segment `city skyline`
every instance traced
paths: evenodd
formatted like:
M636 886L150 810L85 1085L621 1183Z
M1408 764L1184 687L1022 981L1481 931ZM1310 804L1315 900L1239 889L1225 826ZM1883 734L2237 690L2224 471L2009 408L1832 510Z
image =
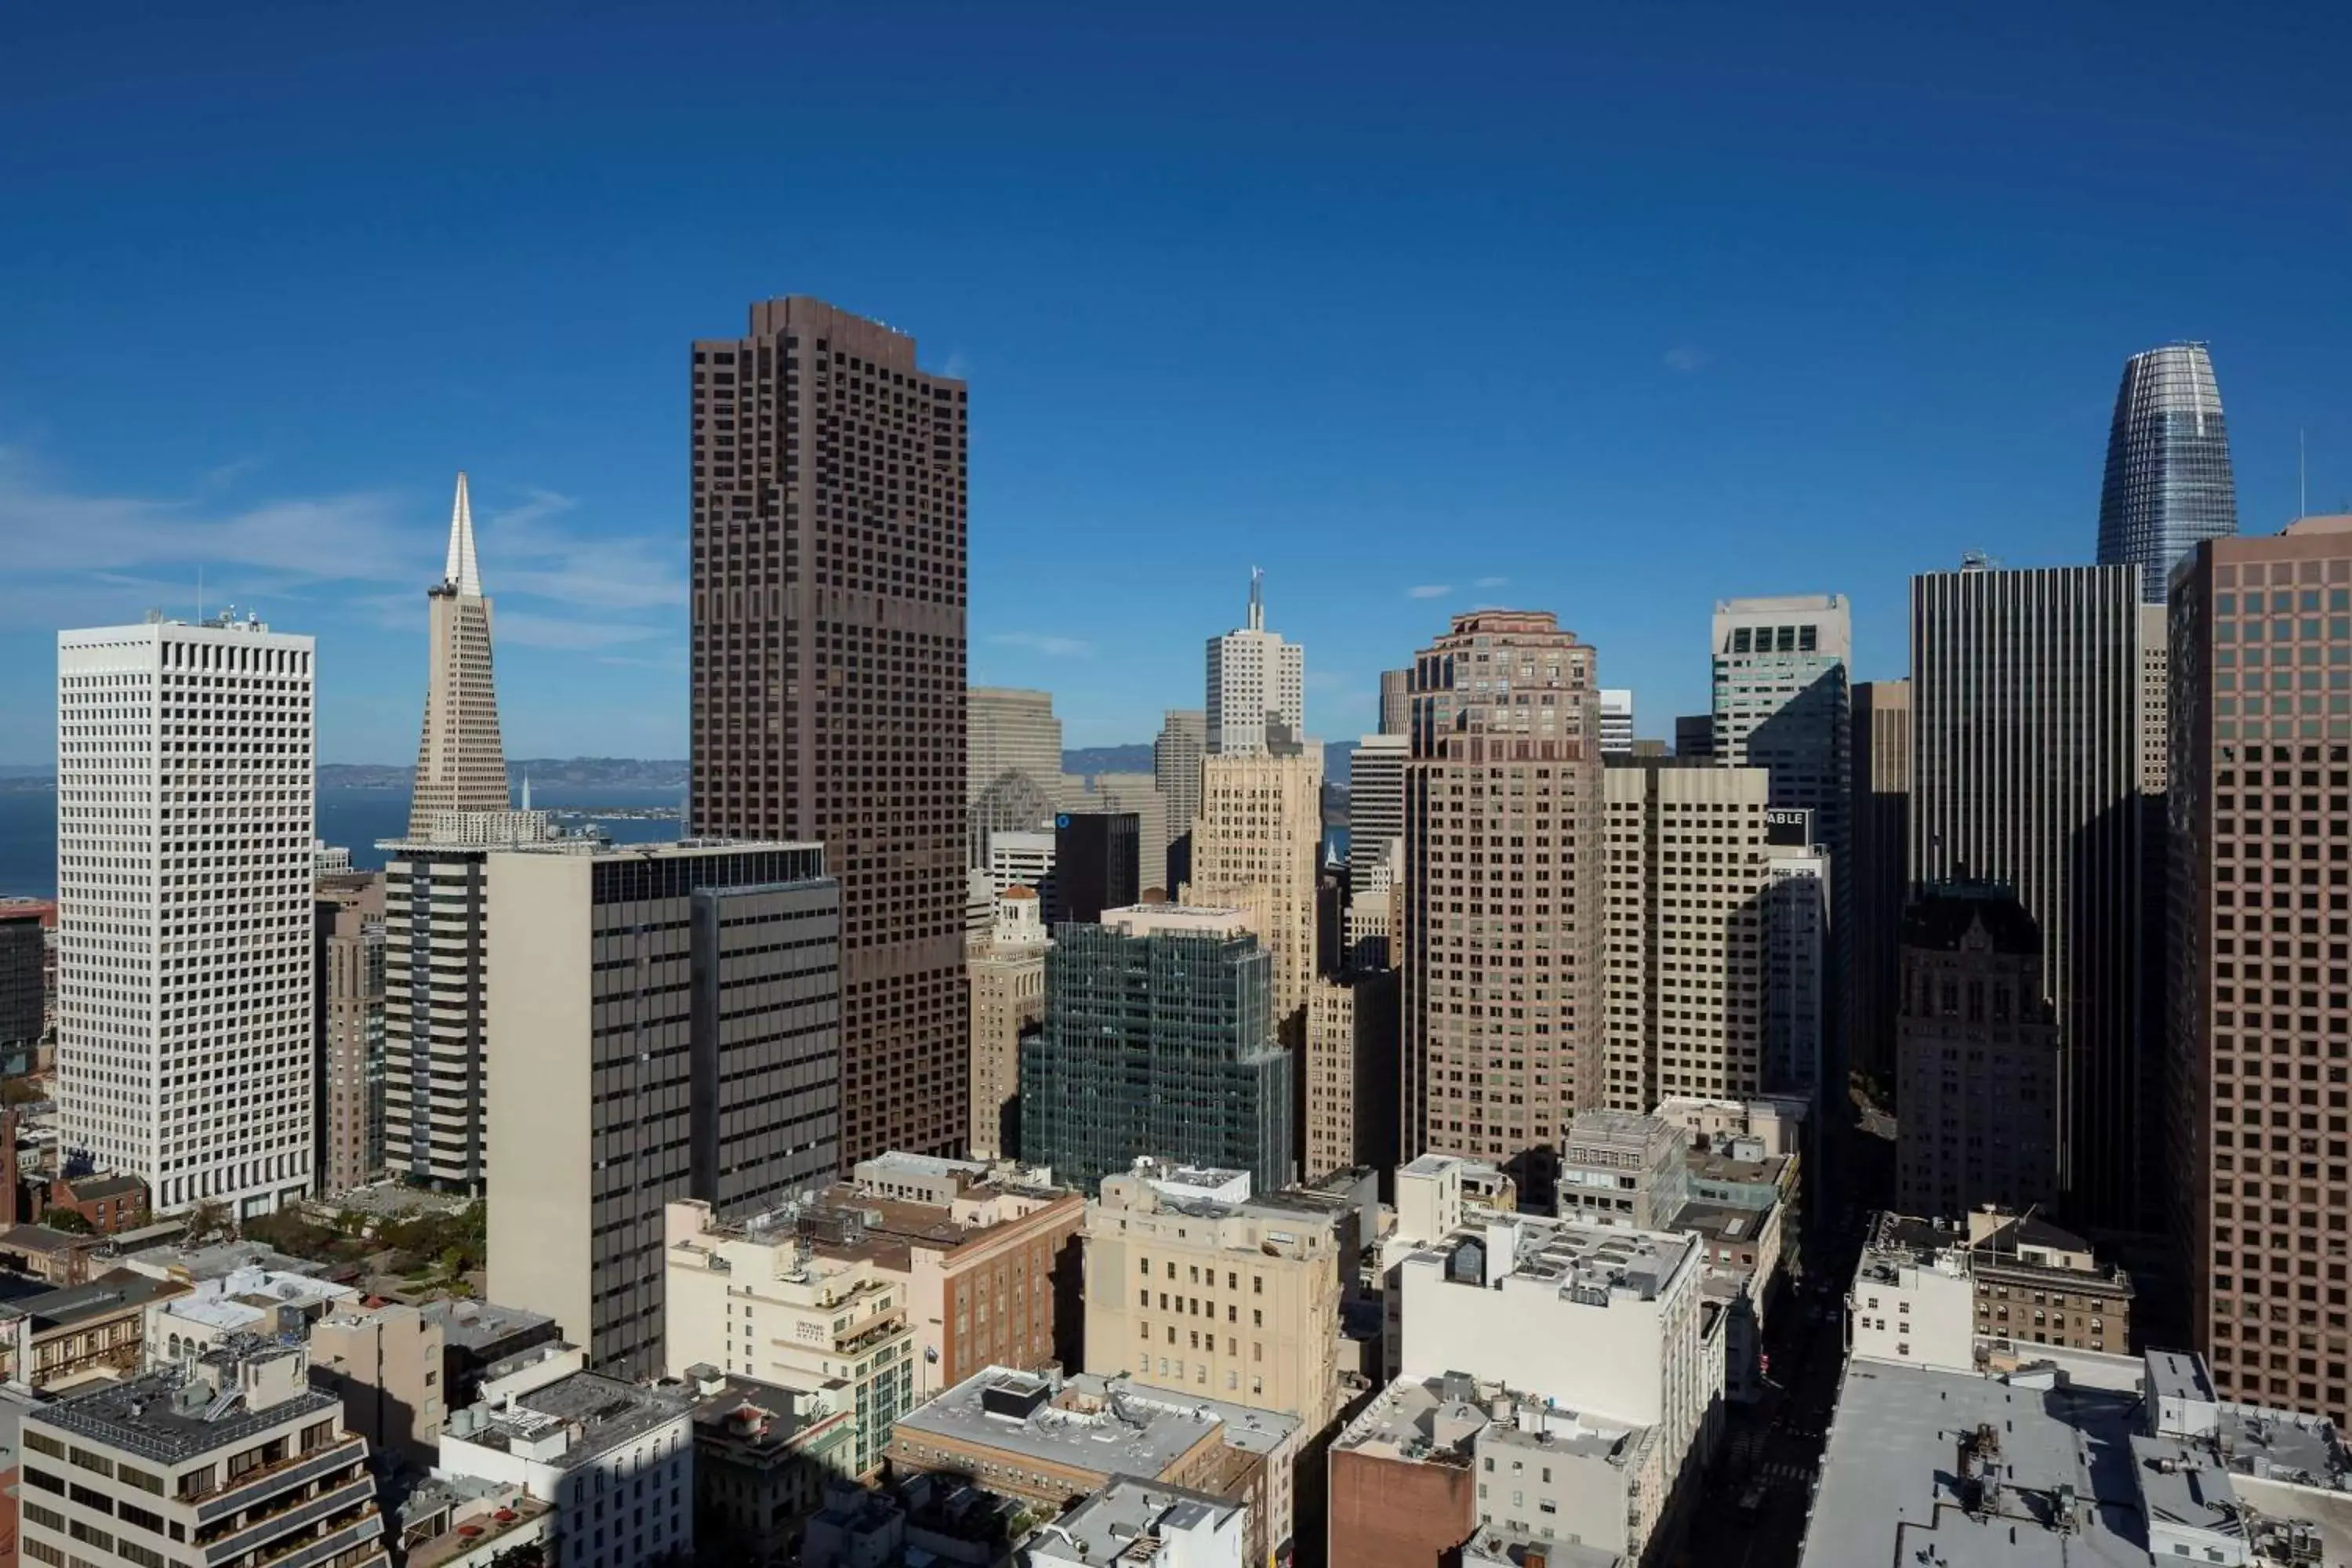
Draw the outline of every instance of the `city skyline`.
M413 588L432 574L449 469L470 468L483 548L495 553L511 753L683 756L684 573L677 343L757 296L800 288L908 329L990 395L973 472L972 680L1055 689L1074 744L1145 741L1159 709L1195 706L1199 640L1230 625L1251 563L1265 565L1285 633L1313 647L1307 729L1328 739L1372 731L1377 675L1418 647L1432 609L1549 607L1601 651L1604 681L1634 689L1652 728L1705 705L1685 650L1717 597L1832 590L1854 602L1856 679L1899 674L1906 581L1979 547L2016 566L2091 560L2115 375L2127 355L2181 337L2210 341L2224 367L2245 529L2270 532L2294 510L2296 431L2307 428L2315 507L2352 483L2352 420L2325 338L2335 171L2305 169L2320 89L2244 32L2139 31L2129 51L2063 22L2032 52L1962 38L1894 52L1882 26L1835 29L1725 14L1684 40L1637 16L1569 34L1532 19L1493 76L1424 70L1476 46L1359 19L1322 71L1283 70L1297 45L1278 35L1257 63L1150 58L1127 32L1029 49L1047 30L1014 13L975 85L970 34L917 41L872 90L805 87L771 122L655 89L669 134L618 151L602 104L614 67L537 37L531 103L464 86L501 80L511 38L450 28L434 60L467 106L385 146L350 127L411 100L400 63L352 62L348 23L260 40L241 22L105 41L76 17L34 18L25 46L54 65L10 114L50 157L15 183L25 246L0 260L0 284L26 304L0 338L0 536L22 543L5 626L121 624L152 605L237 602L321 637L324 760L396 763L412 745ZM1385 391L1383 316L1401 299L1454 297L1510 322L1511 344L1434 410ZM658 171L674 145L719 183L780 136L835 206L823 235L749 214L715 244ZM2162 179L2227 187L2248 230L2298 234L2295 247L2116 247ZM2173 105L2193 167L2145 165L2140 82L2191 62L2211 96ZM1075 121L1026 116L1046 70L1112 142L1044 174L1007 153L1076 138ZM142 311L151 221L175 227L171 353L151 355ZM1237 386L1218 336L1188 325L1243 308L1279 323L1276 348ZM1398 80L1454 131L1400 171L1381 137ZM511 324L594 310L599 342L554 376ZM328 396L297 375L324 320L369 376ZM1477 524L1479 547L1438 571L1407 549L1433 515ZM46 690L0 674L0 717L23 734L48 731ZM642 38L646 66L710 58L707 34L663 24ZM471 174L451 189L401 174L455 142ZM1003 216L1086 237L1095 255L1043 252ZM862 47L871 27L818 19L801 44ZM1504 86L1532 68L1550 91L1465 93L1448 76ZM1707 82L1703 120L1678 125L1691 79ZM342 221L356 187L374 190L365 229ZM1309 406L1321 434L1276 435ZM240 77L204 74L258 48Z

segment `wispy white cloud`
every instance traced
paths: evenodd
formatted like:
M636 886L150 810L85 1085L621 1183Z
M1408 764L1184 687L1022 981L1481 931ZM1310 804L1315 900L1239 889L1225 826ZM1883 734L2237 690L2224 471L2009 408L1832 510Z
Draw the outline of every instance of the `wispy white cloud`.
M1409 598L1424 600L1444 597L1454 591L1450 584L1421 584L1409 587L1405 592Z
M1510 580L1506 576L1498 575L1481 576L1475 580L1474 586L1484 589L1496 588L1507 585Z
M1680 374L1694 374L1706 367L1711 362L1712 357L1706 350L1692 345L1677 345L1665 351L1661 359L1665 367Z
M990 644L1027 649L1048 658L1083 658L1091 657L1095 650L1094 643L1075 637L1025 631L991 634L986 639Z

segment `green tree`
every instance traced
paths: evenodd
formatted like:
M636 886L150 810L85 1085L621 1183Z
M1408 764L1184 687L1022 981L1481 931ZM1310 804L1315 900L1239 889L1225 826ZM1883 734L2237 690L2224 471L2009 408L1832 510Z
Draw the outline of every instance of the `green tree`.
M40 1222L48 1228L61 1233L78 1235L95 1234L96 1226L79 1210L59 1206L45 1211Z
M226 1206L214 1200L201 1200L194 1205L187 1213L184 1238L188 1245L194 1246L226 1238L234 1233L231 1219Z

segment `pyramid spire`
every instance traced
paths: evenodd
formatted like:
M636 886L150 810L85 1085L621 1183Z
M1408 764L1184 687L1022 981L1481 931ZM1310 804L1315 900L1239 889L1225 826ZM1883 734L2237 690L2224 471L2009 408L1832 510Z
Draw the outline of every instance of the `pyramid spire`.
M483 596L476 553L466 473L462 470L457 474L444 582L454 586L461 596Z

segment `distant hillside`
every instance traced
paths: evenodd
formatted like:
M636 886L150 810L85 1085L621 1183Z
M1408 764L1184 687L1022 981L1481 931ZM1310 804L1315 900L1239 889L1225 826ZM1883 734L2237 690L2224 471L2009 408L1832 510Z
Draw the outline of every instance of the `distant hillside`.
M1071 775L1085 776L1106 773L1150 773L1153 770L1153 746L1149 742L1091 748L1066 749L1063 753L1063 770Z
M537 759L515 759L508 763L509 780L518 784L527 773L535 791L569 786L654 789L684 789L688 778L688 764L684 761L653 761L616 758ZM322 763L316 770L320 787L406 789L414 770L410 765Z

